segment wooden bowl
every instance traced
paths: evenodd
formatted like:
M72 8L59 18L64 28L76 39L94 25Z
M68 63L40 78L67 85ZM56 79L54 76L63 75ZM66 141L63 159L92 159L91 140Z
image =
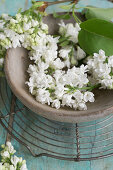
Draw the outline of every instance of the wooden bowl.
M94 103L88 103L88 110L86 111L76 111L67 107L61 108L58 110L47 105L44 105L36 101L34 97L29 93L28 86L24 84L26 83L24 82L28 81L28 76L27 71L30 61L28 57L28 52L26 49L22 48L15 48L17 49L12 48L7 51L7 54L5 60L5 72L7 80L13 92L20 100L23 104L36 113L46 118L62 122L69 122L73 123L82 122L93 120L106 116L111 113L113 112L113 91L111 90L96 90L95 93L95 99L96 99ZM44 18L44 22L48 24L49 26L49 32L52 34L56 34L57 30L58 32L58 27L57 23L59 22L59 19L54 19L51 13L50 15ZM71 19L64 22L68 23L70 22L74 23L75 21L71 18ZM79 16L81 17L80 13Z

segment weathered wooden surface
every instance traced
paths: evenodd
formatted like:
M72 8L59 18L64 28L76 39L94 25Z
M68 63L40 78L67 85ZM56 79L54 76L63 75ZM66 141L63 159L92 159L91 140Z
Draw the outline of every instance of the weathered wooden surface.
M16 140L12 139L12 143L15 147L17 151L17 155L21 156L27 160L28 169L31 170L113 170L113 157L111 157L104 159L92 161L80 162L73 162L57 160L49 158L44 157L42 158L35 158L31 156L31 155L25 147L19 144ZM17 9L21 7L24 9L30 6L30 0L0 0L0 14L3 13L9 13L13 15L16 13ZM113 5L113 4L112 4L106 0L81 0L78 6L91 5L93 5L101 7L112 7ZM0 124L0 144L2 144L5 142L6 138L6 132ZM2 82L2 84L4 99L6 100L7 106L7 108L10 103L7 100L5 96L5 89ZM3 108L4 113L5 111L5 110L3 106L2 100L0 97L0 108ZM54 11L56 7L52 7L48 9L49 12ZM0 84L1 82L3 80L0 80ZM58 7L57 10L58 11L59 11Z

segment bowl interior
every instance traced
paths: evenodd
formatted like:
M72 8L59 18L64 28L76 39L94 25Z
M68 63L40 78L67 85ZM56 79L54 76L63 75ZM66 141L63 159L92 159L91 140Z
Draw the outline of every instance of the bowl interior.
M8 50L7 53L5 60L5 71L7 80L9 84L9 85L16 96L21 100L23 104L36 113L49 119L50 119L63 122L69 122L73 123L94 120L112 113L113 109L113 91L111 90L96 90L95 93L95 99L96 99L94 103L89 103L88 106L88 110L86 111L76 111L67 107L61 108L58 110L47 105L41 105L43 104L37 102L34 98L29 92L27 85L25 85L25 82L28 81L28 77L27 70L30 63L30 61L28 57L28 51L25 49L21 47L22 48L18 48L14 49L14 48ZM51 14L44 18L44 22L48 24L49 28L49 33L52 34L56 34L57 31L58 33L58 23L61 21L58 19L54 19L52 15L53 14ZM74 19L72 18L63 22L67 23L75 23ZM79 14L77 15L83 19L83 17Z

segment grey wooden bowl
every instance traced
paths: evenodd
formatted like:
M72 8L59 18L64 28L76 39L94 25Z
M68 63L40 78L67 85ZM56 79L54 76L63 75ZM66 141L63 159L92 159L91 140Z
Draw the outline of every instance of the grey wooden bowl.
M34 97L30 94L27 85L25 85L25 83L28 79L27 69L30 62L28 58L28 53L26 49L22 48L15 48L17 49L12 48L7 51L7 54L5 60L5 72L7 80L13 92L20 100L24 105L36 113L46 118L62 122L69 122L73 123L89 121L97 119L106 116L111 113L113 112L113 91L111 90L96 90L95 93L95 97L96 101L93 103L89 103L88 106L88 110L86 111L76 111L67 107L61 108L58 110L47 105L41 105L43 104L37 102ZM44 18L44 22L48 24L49 26L49 32L52 34L56 34L57 30L58 32L58 27L57 23L59 22L59 19L55 19L50 15ZM75 22L72 18L69 20L64 22L68 23L71 22ZM78 17L81 17L80 13Z

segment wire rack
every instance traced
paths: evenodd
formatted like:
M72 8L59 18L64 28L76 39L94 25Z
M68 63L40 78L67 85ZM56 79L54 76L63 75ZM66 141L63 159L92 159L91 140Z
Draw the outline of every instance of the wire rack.
M17 140L21 144L25 146L30 152L33 156L37 157L46 156L58 159L74 161L79 161L92 160L100 158L107 157L113 155L113 114L109 115L108 117L90 122L81 123L77 124L63 123L52 121L37 115L24 106L13 94L7 84L5 78L1 78L0 81L0 123L7 131L7 140L11 140L12 137Z

